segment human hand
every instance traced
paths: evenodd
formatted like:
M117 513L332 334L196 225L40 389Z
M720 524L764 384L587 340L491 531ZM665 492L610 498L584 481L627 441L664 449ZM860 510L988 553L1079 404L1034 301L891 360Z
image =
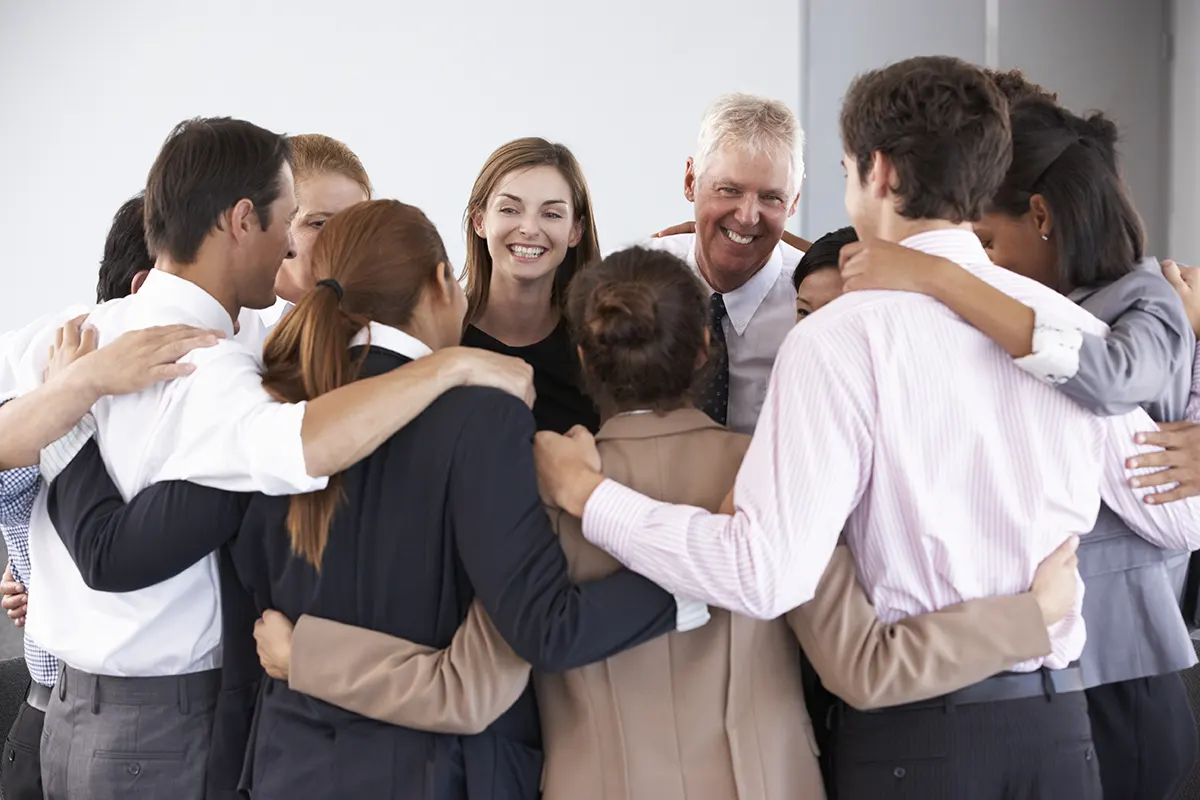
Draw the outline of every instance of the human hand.
M1162 271L1164 276L1180 297L1182 301L1189 320L1196 335L1200 337L1200 268L1177 265L1173 260L1167 259L1162 262Z
M254 626L254 635L257 645L257 651L263 668L270 677L280 680L287 680L290 672L291 645L294 629L292 622L283 614L274 610L266 610Z
M1077 550L1079 543L1079 536L1072 535L1061 545L1041 562L1036 570L1030 590L1041 609L1045 624L1049 627L1064 618L1074 606L1077 592L1077 571L1078 563Z
M696 230L696 225L694 221L689 221L672 226L653 234L651 238L663 238L676 235L685 234L693 234Z
M1160 504L1188 498L1200 494L1200 424L1185 421L1160 424L1158 432L1143 432L1135 436L1135 443L1164 448L1160 451L1135 456L1127 460L1126 469L1161 468L1159 471L1129 478L1129 485L1134 488L1154 487L1174 483L1179 485L1168 491L1152 493L1145 496L1144 501L1149 504Z
M576 517L582 517L583 510L592 493L602 480L600 473L601 460L592 434L581 426L574 426L565 436L546 431L538 432L534 440L534 450L539 490L544 499Z
M9 617L17 627L24 627L28 603L28 596L24 586L15 580L9 563L6 568L0 581L0 594L4 597L0 601L0 605L6 610Z
M456 377L455 383L459 385L484 386L501 390L520 399L532 408L536 395L533 383L533 368L524 360L479 349L459 346L441 349L428 358L444 359Z

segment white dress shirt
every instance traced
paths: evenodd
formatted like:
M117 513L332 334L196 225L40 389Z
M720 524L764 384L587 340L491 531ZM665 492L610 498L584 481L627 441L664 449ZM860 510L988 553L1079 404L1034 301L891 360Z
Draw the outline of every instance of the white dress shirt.
M232 322L220 303L197 286L179 277L154 270L136 295L102 305L88 319L106 343L127 331L158 325L185 323L224 331L229 338L214 347L196 350L184 359L198 365L192 375L154 386L138 394L104 398L93 408L97 441L110 475L127 500L155 481L183 479L226 490L287 494L314 491L326 486L327 478L312 479L306 472L301 434L305 404L278 404L263 389L260 376L263 327L255 311L239 315L239 336L234 339ZM180 675L221 666L221 614L216 559L213 554L169 580L129 594L97 592L87 587L49 520L44 488L34 503L30 534L31 561L39 586L37 602L30 605L26 629L43 647L74 667L92 673L122 676ZM17 360L26 367L17 382L25 389L39 382L46 356L44 347ZM43 457L43 470L49 477L55 468Z
M1154 506L1141 502L1152 490L1131 490L1126 483L1124 459L1154 450L1133 444L1134 433L1157 428L1142 410L1109 419L1094 416L1047 383L1017 368L999 346L930 297L902 292L857 292L842 296L795 327L780 351L763 414L736 481L733 517L654 501L609 480L601 484L585 507L584 537L666 589L758 618L771 619L810 599L844 527L864 586L883 621L890 622L971 599L1027 591L1037 565L1069 535L1092 530L1102 499L1146 540L1168 549L1200 547L1200 498ZM1005 293L1082 331L1105 335L1108 327L1082 308L1044 286L991 264L977 238L968 231L937 231L909 238L904 245L953 260ZM1081 583L1073 612L1051 629L1052 653L1043 663L1061 669L1080 655L1085 639ZM1043 662L1037 659L1017 667L1032 670Z
M780 347L796 321L795 291L791 281L802 252L780 241L764 267L740 288L722 295L727 313L722 323L727 344L730 384L728 427L735 432L753 434L764 401L772 368ZM640 246L668 251L686 261L710 293L717 292L705 280L697 267L695 234L681 234L647 241Z

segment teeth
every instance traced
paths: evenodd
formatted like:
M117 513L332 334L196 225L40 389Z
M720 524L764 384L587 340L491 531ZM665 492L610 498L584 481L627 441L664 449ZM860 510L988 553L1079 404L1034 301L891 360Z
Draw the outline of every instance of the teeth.
M510 247L514 254L522 258L538 258L545 252L546 248L536 247L530 247L515 245Z
M723 228L725 235L733 242L744 245L752 242L754 237L750 237L742 236L728 229Z

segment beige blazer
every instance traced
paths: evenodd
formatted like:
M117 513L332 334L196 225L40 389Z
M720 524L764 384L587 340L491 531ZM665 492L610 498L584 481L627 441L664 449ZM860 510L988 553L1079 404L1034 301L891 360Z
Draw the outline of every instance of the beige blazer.
M813 600L776 621L761 622L713 608L710 622L698 630L667 635L593 665L562 674L535 676L547 759L544 786L546 800L626 800L643 797L667 800L802 799L824 797L800 681L798 641L828 688L853 705L864 708L899 704L950 692L1051 650L1039 607L1030 595L978 600L890 625L880 623L857 581L849 550L838 546ZM525 687L529 673L476 604L449 648L441 652L379 633L305 616L298 622L292 644L290 687L374 719L448 734L479 732L508 708ZM650 496L716 510L732 486L749 438L726 431L693 408L662 414L623 415L607 422L597 437L605 474ZM582 539L579 520L551 509L574 580L583 581L615 571L617 562Z

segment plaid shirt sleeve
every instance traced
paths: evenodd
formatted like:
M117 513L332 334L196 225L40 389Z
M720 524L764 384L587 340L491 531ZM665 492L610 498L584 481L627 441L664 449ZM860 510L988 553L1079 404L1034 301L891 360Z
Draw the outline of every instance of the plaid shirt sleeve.
M40 470L34 466L0 472L0 528L8 548L14 578L27 585L29 559L28 538L28 526L34 500L40 484Z

